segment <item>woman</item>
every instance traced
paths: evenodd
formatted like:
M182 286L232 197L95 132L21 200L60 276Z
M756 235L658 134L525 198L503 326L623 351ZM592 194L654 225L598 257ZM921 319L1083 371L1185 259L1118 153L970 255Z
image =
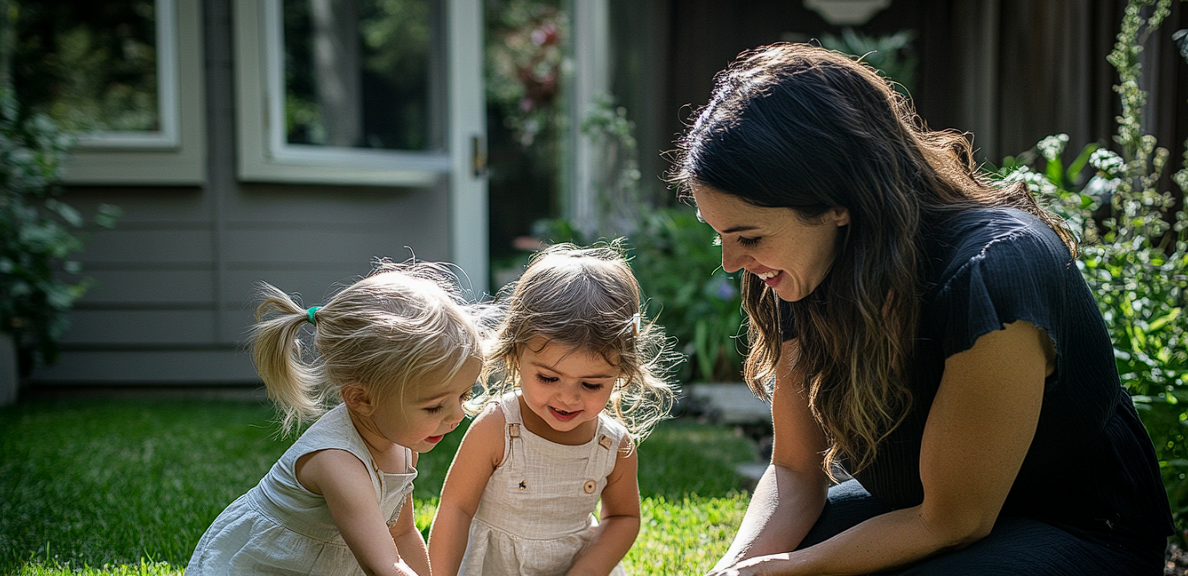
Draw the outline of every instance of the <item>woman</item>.
M809 46L782 44L745 53L717 77L713 96L681 141L671 177L721 238L723 269L743 271L743 298L752 342L744 374L756 393L772 402L774 433L772 462L756 490L735 541L711 574L864 574L889 570L899 574L1159 575L1172 520L1150 441L1118 379L1106 326L1072 258L1072 238L1020 185L998 189L978 176L969 143L962 134L928 131L906 102L872 69L840 54ZM831 488L841 469L854 478Z

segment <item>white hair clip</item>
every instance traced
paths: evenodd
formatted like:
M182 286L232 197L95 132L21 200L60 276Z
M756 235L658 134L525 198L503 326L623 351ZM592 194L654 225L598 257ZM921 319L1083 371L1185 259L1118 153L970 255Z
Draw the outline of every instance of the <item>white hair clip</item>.
M641 313L635 313L632 317L632 323L634 331L634 335L637 336L640 334L641 328Z

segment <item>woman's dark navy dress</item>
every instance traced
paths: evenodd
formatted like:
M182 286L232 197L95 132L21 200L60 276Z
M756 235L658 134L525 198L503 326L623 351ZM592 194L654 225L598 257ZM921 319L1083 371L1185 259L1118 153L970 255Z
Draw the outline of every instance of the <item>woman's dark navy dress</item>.
M1046 330L1057 351L1055 372L1047 378L1036 434L991 535L962 550L946 553L894 573L906 575L1161 575L1166 537L1172 533L1171 515L1152 444L1120 382L1107 329L1091 293L1063 242L1036 217L1013 209L987 208L958 212L926 230L928 261L923 271L926 292L913 363L912 408L907 418L880 447L877 459L852 480L833 488L821 518L801 546L820 542L873 515L922 503L923 491L919 475L920 439L942 376L945 359L970 348L979 337L1020 319Z

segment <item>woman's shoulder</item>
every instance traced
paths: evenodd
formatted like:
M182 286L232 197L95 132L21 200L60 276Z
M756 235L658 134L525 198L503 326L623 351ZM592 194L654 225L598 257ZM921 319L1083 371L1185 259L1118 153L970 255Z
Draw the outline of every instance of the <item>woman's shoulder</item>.
M929 235L927 244L934 282L942 284L974 265L994 275L1002 274L1013 276L1032 268L1049 269L1071 265L1073 261L1071 254L1057 233L1037 216L1013 208L987 207L961 211L940 220Z
M1052 333L1061 329L1061 315L1069 294L1084 282L1068 249L1057 234L1040 218L1022 211L1006 208L987 208L964 211L941 222L928 252L922 328L940 343L945 357L970 348L977 338L1016 320L1025 320Z
M934 234L938 240L971 244L989 244L1021 237L1028 238L1040 238L1062 244L1059 235L1043 220L1033 214L1009 207L981 207L958 211L940 218Z

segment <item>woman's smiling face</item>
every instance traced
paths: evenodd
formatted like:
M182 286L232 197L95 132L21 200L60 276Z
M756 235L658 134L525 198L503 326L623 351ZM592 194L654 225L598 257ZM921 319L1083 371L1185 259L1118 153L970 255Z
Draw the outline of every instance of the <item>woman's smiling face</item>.
M729 273L743 269L759 277L784 301L798 301L810 294L823 281L835 258L841 227L849 224L849 211L841 207L832 208L814 220L807 220L792 209L755 206L737 197L704 185L694 184L691 190L701 219L719 233L721 240L723 269Z

